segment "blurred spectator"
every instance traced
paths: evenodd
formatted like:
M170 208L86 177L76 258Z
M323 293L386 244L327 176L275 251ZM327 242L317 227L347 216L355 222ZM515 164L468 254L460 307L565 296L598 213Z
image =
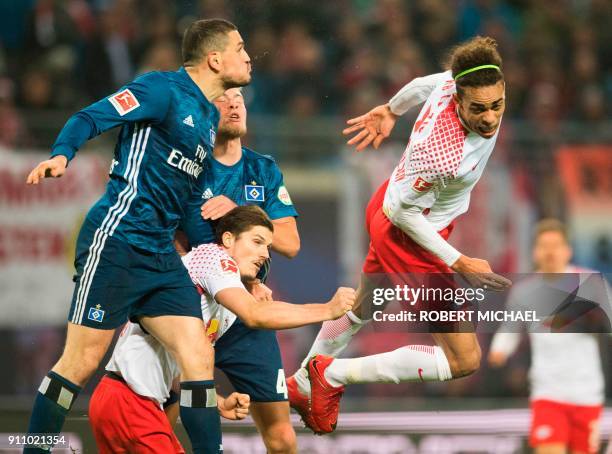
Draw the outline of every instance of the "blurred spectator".
M306 87L314 93L318 106L314 111L326 114L337 114L351 110L352 99L360 89L373 90L387 97L412 78L437 70L450 46L479 33L496 37L504 56L509 88L508 116L515 118L525 116L550 125L551 121L605 119L612 99L612 49L608 44L612 39L612 4L605 0L580 2L545 0L536 2L509 0L450 0L327 2L314 10L307 1L255 3L215 0L165 2L159 0L29 0L12 7L2 6L5 26L0 35L7 57L5 67L9 77L19 85L24 65L35 61L43 65L53 81L55 105L83 104L83 92L92 100L106 95L141 72L156 69L172 69L180 64L180 35L186 24L198 17L224 17L237 23L253 57L254 73L251 109L253 113L283 113L295 109L291 100ZM530 113L533 97L541 98L542 84L556 86L560 97L553 114L540 110ZM75 81L81 82L81 91L75 91Z
M139 75L153 70L161 71L173 71L183 64L175 42L167 40L157 41L154 45L145 52L141 65L138 70Z
M11 80L4 78L0 78L0 146L6 148L10 149L22 144L26 136L25 131L25 126L23 120L14 105L14 85Z
M51 77L47 71L33 67L25 72L21 81L21 101L25 107L36 109L47 109L53 107L53 90Z
M117 2L116 4L101 12L97 32L87 44L84 50L84 80L86 84L85 89L92 99L95 100L107 95L133 78L134 74L133 40L135 35L134 24L135 11L131 10L128 5Z

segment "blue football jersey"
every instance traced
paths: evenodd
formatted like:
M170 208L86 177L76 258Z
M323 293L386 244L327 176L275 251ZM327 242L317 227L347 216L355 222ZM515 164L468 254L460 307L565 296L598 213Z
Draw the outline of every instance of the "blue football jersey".
M183 210L192 193L202 185L197 182L204 177L205 159L211 152L219 116L216 106L209 102L183 68L177 72L152 72L139 77L109 97L93 104L71 117L60 133L53 147L52 156L64 155L70 160L85 141L116 126L121 126L110 170L110 177L105 193L87 214L87 221L95 223L103 234L116 237L142 249L154 252L172 252L174 232L184 214Z
M192 247L214 241L214 227L212 223L201 218L201 205L214 196L224 195L232 200L238 205L259 205L272 220L291 216L296 217L297 213L284 183L282 174L278 166L272 157L259 154L243 146L241 160L230 167L217 161L210 153L205 160L206 169L204 176L198 182L201 193L193 195L185 209L186 213L180 227L187 235Z

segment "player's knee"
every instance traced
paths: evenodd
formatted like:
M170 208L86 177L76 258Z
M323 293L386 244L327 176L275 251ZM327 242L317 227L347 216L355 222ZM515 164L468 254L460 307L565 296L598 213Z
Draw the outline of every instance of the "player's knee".
M449 361L453 378L458 378L468 376L476 372L480 368L481 356L480 348L476 348L469 352L456 356L450 361Z
M264 442L269 453L280 454L292 454L297 452L297 441L295 431L290 423L285 423L281 424L276 424L268 429L264 435Z
M98 368L103 358L106 351L97 346L88 347L80 350L78 352L66 349L53 369L62 376L76 384L82 385L88 381Z

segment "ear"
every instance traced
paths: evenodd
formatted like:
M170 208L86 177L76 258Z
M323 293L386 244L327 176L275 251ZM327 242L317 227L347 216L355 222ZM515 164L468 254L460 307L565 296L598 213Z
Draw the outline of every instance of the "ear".
M222 234L222 243L225 248L229 249L234 245L235 241L235 237L231 232L227 231Z
M453 100L455 104L459 105L460 103L460 99L457 93L454 93L453 96Z
M207 58L208 66L216 72L220 72L222 62L222 58L220 52L215 51L213 52L209 52L207 56Z

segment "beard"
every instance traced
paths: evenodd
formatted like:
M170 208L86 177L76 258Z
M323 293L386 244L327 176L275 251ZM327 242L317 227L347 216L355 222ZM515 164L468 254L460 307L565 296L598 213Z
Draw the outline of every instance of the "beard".
M246 135L247 129L237 125L224 125L218 129L217 134L218 137L224 140L231 140L241 138Z

